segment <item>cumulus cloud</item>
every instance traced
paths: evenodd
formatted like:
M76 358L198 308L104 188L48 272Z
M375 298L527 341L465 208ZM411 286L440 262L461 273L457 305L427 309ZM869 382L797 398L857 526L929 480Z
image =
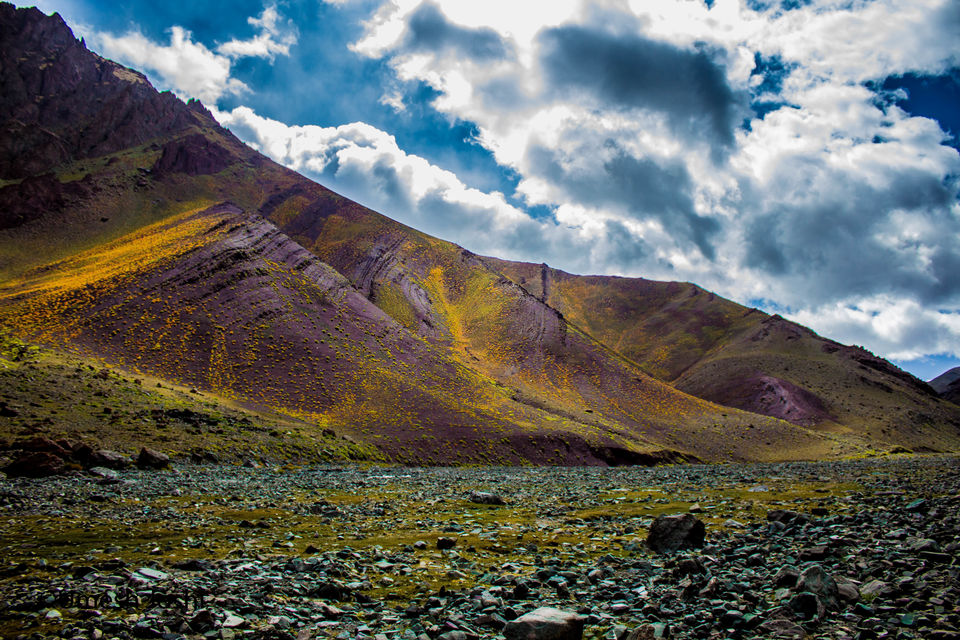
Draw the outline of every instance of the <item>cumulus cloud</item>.
M248 18L248 23L257 29L258 33L250 39L245 40L233 39L218 46L216 51L231 58L254 57L266 58L272 61L276 55L289 55L290 47L296 43L298 36L296 28L290 23L282 20L275 6L267 6L259 16Z
M93 46L110 58L124 64L144 70L164 88L169 88L182 97L196 98L209 105L215 105L223 96L244 94L250 87L231 75L233 60L244 57L263 57L272 61L276 55L288 55L290 47L297 41L296 29L291 25L283 22L274 6L269 6L257 17L252 17L247 20L258 32L253 38L246 40L231 40L212 50L202 43L194 41L192 33L180 26L171 26L169 44L156 43L138 31L131 31L120 36L88 30L84 33Z
M231 63L229 58L211 51L201 43L194 42L190 32L178 26L170 28L170 39L168 44L158 44L140 33L132 31L120 36L104 33L93 34L94 43L106 56L124 64L145 70L157 79L161 85L184 97L196 98L207 104L215 104L223 95L240 94L250 89L243 82L231 76Z
M453 51L461 55L477 59L497 59L507 55L507 45L497 32L490 28L472 29L459 26L450 22L434 3L423 3L408 18L404 46L411 51L427 50L434 52L445 50Z
M491 243L490 249L503 248L496 238L514 230L517 225L539 226L523 213L508 203L503 194L482 192L468 187L452 173L433 165L423 158L403 151L393 136L366 123L358 122L333 127L305 126L289 126L281 122L260 116L247 107L241 106L227 112L214 112L219 121L274 160L303 173L378 211L382 211L406 223L443 237L453 237L463 242L473 237L472 245Z
M889 75L938 74L960 65L960 13L952 0L878 0L868 3L811 2L789 7L735 2L555 2L538 25L498 4L485 13L414 0L387 0L369 22L354 50L389 62L401 81L421 81L436 89L435 109L478 126L478 140L520 177L515 198L553 210L556 226L538 229L535 246L548 252L538 258L570 269L693 280L741 301L767 299L820 331L902 359L924 353L960 353L955 320L960 306L960 245L960 159L936 121L908 114L877 89Z
M724 69L704 50L679 48L671 44L632 34L611 34L600 29L577 26L565 26L545 31L541 36L541 62L550 87L562 94L573 91L602 108L620 107L652 110L661 113L681 137L692 139L702 137L704 130L721 145L732 145L737 102L735 94L728 83Z
M881 295L860 300L854 300L801 311L790 315L791 319L806 325L818 326L821 332L843 342L864 345L874 351L896 360L914 360L928 354L957 354L957 346L960 342L960 312L945 312L923 307L915 301Z

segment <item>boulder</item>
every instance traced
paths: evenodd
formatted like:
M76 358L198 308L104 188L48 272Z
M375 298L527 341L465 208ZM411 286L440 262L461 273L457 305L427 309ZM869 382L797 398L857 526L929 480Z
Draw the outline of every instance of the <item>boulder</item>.
M503 634L507 640L581 640L583 633L583 629L586 618L576 613L549 607L541 607L507 623L503 630Z
M495 505L505 505L506 503L502 497L496 494L488 492L472 491L469 496L469 501L476 504Z
M838 587L836 582L819 564L812 564L805 567L800 573L795 587L797 591L811 593L817 596L826 608L835 608L837 603Z
M436 542L436 548L442 550L451 549L455 547L458 539L451 537L439 537Z
M23 452L2 470L10 477L28 477L35 478L46 477L63 473L65 469L65 464L63 459L51 453L42 451L38 452Z
M165 454L149 448L143 447L137 457L136 463L139 468L146 469L162 469L168 467L170 462L169 457Z
M654 551L660 553L674 552L680 549L700 547L704 546L705 532L705 524L690 513L670 515L661 515L652 523L647 539L647 545Z
M810 522L811 520L810 516L806 514L788 510L776 509L768 512L767 517L768 521L781 524L788 528L795 526L801 526Z
M90 454L88 463L90 466L105 467L111 469L123 469L129 467L131 463L130 459L125 455L115 451L106 449L97 449Z

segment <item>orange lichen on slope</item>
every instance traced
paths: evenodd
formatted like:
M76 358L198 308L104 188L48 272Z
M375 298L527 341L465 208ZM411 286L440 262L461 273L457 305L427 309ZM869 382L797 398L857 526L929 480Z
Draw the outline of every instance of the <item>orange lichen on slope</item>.
M74 316L63 311L96 305L104 294L133 280L139 273L171 261L183 254L215 241L219 233L215 228L222 218L212 215L198 215L198 210L190 210L144 228L132 234L53 264L33 270L0 286L0 315L6 323L40 340L55 340L57 336L70 333Z

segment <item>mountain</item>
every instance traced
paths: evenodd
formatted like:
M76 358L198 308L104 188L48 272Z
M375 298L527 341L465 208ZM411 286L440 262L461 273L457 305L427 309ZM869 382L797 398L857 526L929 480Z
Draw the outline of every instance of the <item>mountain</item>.
M956 367L943 373L929 382L930 386L943 398L956 404L960 404L960 367Z
M689 284L569 275L546 267L479 256L373 212L261 156L219 125L201 104L154 91L144 76L89 52L58 16L1 4L0 9L0 88L0 323L19 340L103 362L120 370L201 391L214 402L258 415L286 416L302 433L331 434L380 459L406 463L609 464L834 457L900 448L939 452L960 449L960 407L940 400L928 386L861 349L835 344L780 318L745 308ZM78 437L65 410L30 424L31 434ZM14 436L21 423L0 423L0 435ZM96 433L110 445L110 430Z
M572 275L541 265L486 259L489 263L573 322L641 367L645 372L688 393L724 405L779 418L823 432L853 434L917 450L946 450L957 429L956 412L938 399L933 388L862 348L841 345L797 324L725 300L692 284L648 281L643 279Z

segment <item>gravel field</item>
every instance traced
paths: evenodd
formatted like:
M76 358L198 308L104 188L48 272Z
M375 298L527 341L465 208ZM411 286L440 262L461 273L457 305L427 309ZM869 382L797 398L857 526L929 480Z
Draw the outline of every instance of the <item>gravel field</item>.
M894 457L832 463L596 468L421 468L375 467L253 468L221 465L181 465L167 471L105 470L40 479L0 479L0 598L0 636L7 638L230 638L417 640L470 640L499 637L530 640L682 638L960 638L960 516L960 471L956 457ZM667 538L647 537L656 519L669 529Z

